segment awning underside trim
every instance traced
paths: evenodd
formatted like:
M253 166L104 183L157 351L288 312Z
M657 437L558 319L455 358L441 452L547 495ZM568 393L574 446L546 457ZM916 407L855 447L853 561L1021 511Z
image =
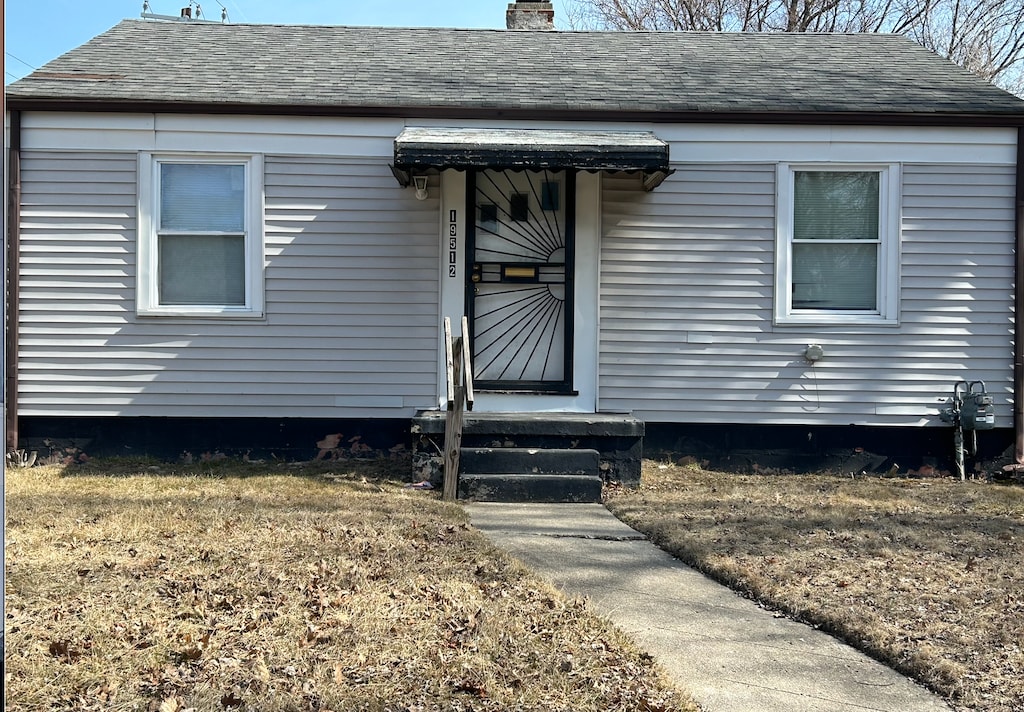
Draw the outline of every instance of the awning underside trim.
M644 172L646 184L652 188L672 172L669 166L669 145L650 132L595 132L533 129L514 130L413 127L405 129L395 140L394 171L400 183L406 184L412 174L433 170L455 169L459 170L493 168L531 170L551 170L578 169L590 171L613 171Z

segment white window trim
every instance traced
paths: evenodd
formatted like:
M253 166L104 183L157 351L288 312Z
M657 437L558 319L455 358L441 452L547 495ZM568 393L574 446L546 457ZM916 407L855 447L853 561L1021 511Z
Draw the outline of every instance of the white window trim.
M900 280L900 246L901 184L900 163L802 163L798 164L780 163L777 170L776 221L776 259L774 324L779 325L808 325L827 326L862 325L895 326L899 324ZM818 309L794 309L792 305L792 247L793 243L795 175L797 171L871 171L879 173L879 227L880 243L878 257L877 294L877 309L869 311L841 311Z
M264 316L264 225L263 156L258 154L232 154L154 153L144 152L139 154L139 178L136 301L136 313L141 316L232 318L260 318ZM244 165L246 173L245 200L245 304L232 306L172 305L163 306L159 304L158 277L157 220L159 211L158 174L161 164L174 162L194 164L200 163Z

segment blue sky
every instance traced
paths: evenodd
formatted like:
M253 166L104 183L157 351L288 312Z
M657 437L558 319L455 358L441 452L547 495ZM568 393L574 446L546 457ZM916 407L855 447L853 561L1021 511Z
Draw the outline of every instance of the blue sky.
M230 22L398 26L432 26L482 28L503 28L508 0L219 0L200 0L203 11L210 19L220 20L221 5L227 8ZM143 0L5 0L4 84L8 84L67 51L80 45L126 18L139 18ZM149 0L151 12L177 16L189 0ZM564 18L564 0L554 0L556 16Z

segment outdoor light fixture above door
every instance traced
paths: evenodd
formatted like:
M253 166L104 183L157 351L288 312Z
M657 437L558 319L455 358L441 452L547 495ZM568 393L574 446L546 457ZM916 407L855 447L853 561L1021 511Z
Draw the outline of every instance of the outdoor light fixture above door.
M428 195L427 187L428 183L428 177L425 175L416 175L412 177L412 181L415 188L415 195L416 199L421 201L427 199Z

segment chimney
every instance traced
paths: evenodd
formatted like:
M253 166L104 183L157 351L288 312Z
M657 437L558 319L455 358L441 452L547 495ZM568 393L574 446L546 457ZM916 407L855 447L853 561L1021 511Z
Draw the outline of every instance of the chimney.
M506 14L506 25L508 30L554 30L554 10L551 2L512 2L508 7Z

